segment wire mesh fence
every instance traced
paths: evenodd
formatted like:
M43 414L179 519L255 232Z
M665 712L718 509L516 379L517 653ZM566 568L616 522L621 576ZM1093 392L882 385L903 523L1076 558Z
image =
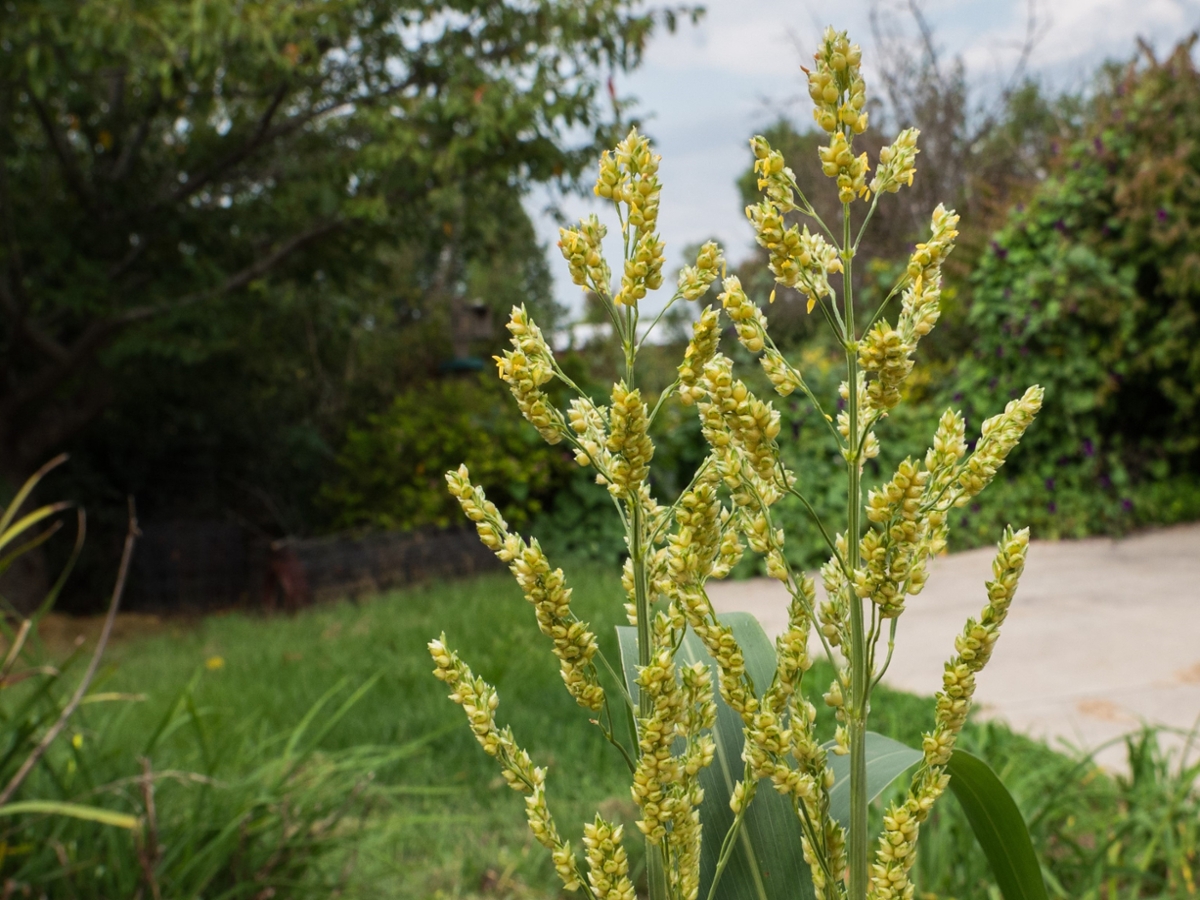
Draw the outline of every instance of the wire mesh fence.
M233 522L202 520L177 520L142 523L142 536L132 566L125 609L195 612L234 607L294 610L310 603L359 596L430 579L459 577L499 568L498 562L471 531L460 530L375 533L362 536L336 535L321 538L268 540Z

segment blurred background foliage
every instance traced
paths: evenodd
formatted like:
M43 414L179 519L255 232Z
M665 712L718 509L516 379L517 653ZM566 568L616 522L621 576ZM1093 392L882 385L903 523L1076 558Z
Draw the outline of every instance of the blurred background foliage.
M87 504L97 528L81 566L83 584L106 579L122 529L125 494L138 495L145 518L230 516L269 536L322 532L343 521L338 511L317 501L348 433L388 409L394 394L432 379L452 356L451 309L455 302L482 304L498 315L522 301L550 328L557 318L546 261L520 199L535 182L570 191L602 147L613 143L624 103L603 86L604 75L636 66L655 27L674 28L677 14L626 0L520 3L378 0L214 2L15 0L0 7L0 349L0 476L15 486L54 450L70 449L75 459L65 491Z
M595 153L630 122L628 105L604 87L604 73L634 67L655 27L674 27L677 14L617 0L539 4L531 17L520 4L418 2L140 4L133 17L115 0L7 3L1 11L0 313L5 380L0 385L0 476L14 486L52 451L71 450L73 465L53 478L91 511L94 536L80 562L79 586L107 583L123 528L125 495L137 495L144 519L231 519L265 539L351 530L443 527L457 523L439 473L465 459L519 528L542 534L556 553L610 560L622 552L603 493L556 448L542 447L488 371L510 306L523 302L549 333L568 324L553 298L548 258L520 201L532 184L586 190ZM959 547L991 541L1003 518L1030 522L1043 537L1107 532L1200 516L1197 194L1200 87L1189 41L1160 61L1144 46L1130 62L1105 66L1084 93L1054 94L1019 67L986 103L973 96L960 61L944 59L919 15L916 38L876 20L880 74L869 151L906 126L924 132L914 188L886 198L863 247L858 294L865 307L879 301L939 199L963 213L964 238L949 267L943 317L908 385L908 402L883 425L885 453L871 475L883 478L903 456L921 454L942 408L960 405L975 426L1031 381L1047 385L1047 410L992 492L956 522ZM806 361L820 390L832 397L841 375L831 367L828 338L788 290L773 302L764 258L752 254L736 271L769 315L777 342ZM665 495L689 472L702 446L693 414L669 404L660 422L658 487ZM802 404L784 400L785 448L803 478L824 481L833 449ZM766 132L830 216L810 124L784 112ZM561 355L578 382L601 398L613 364L601 322ZM688 333L687 318L669 321L642 377L649 391L669 385ZM820 546L801 511L792 509L795 562L816 563ZM748 156L740 187L747 202L756 194ZM817 508L837 523L842 511L817 493Z

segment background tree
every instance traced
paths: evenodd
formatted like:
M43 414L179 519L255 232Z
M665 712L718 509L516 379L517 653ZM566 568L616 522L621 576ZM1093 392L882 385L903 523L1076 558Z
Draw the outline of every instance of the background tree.
M443 289L489 249L476 224L497 208L495 192L518 191L532 181L571 180L611 124L597 86L598 71L635 65L654 22L631 2L454 3L388 0L179 4L122 0L18 2L0 9L0 130L4 161L0 183L0 302L3 308L4 381L0 388L0 469L21 473L93 418L114 397L103 354L136 325L163 320L284 273L293 279L358 271L374 262L379 240L411 243L417 280Z
M1108 67L1100 83L1084 133L1064 149L1047 179L1020 205L1010 209L1002 228L994 233L972 276L967 324L976 336L972 350L958 361L958 390L965 398L969 415L1007 398L1020 379L1041 378L1046 386L1046 415L1029 437L1038 452L1025 454L1014 467L1013 495L1033 505L1050 530L1073 535L1145 521L1169 521L1195 514L1200 473L1200 251L1200 77L1192 57L1195 35L1160 61L1144 43L1139 58L1125 67Z
M554 311L545 259L520 200L529 184L550 182L568 191L599 145L608 145L624 104L602 86L605 74L636 66L654 27L675 25L675 13L648 10L637 0L540 0L536 3L427 0L216 0L188 5L162 0L15 0L0 6L0 477L12 484L61 448L73 452L67 493L86 504L100 526L109 510L118 530L126 493L137 493L145 517L231 515L273 534L318 530L323 522L313 502L349 426L383 410L396 390L418 384L450 356L450 301L483 302L498 310L526 301L545 319ZM115 558L94 536L88 548L96 560Z

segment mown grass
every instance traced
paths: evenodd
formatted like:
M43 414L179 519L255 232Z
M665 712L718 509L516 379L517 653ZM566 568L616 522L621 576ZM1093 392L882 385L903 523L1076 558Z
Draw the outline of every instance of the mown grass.
M302 722L315 760L343 760L372 769L334 784L354 808L314 853L310 872L298 865L294 895L414 898L549 898L560 893L546 854L527 834L521 797L505 787L431 672L425 642L440 632L473 668L500 689L499 717L548 771L548 799L564 833L574 836L598 806L610 817L633 819L626 772L618 757L567 696L530 609L508 577L495 575L312 608L290 618L232 614L168 625L160 635L120 642L110 652L102 691L143 695L144 700L86 706L74 728L93 784L126 777L166 721L170 723L149 754L155 771L206 771L224 785L261 777ZM962 740L1002 773L1029 818L1055 894L1061 897L1193 897L1200 809L1192 773L1175 772L1149 741L1133 756L1132 775L1119 780L996 725L970 725ZM988 869L952 799L945 799L922 838L916 873L924 898L992 897ZM613 576L587 570L574 574L574 607L592 624L609 659L616 660L613 626L623 623L622 592ZM873 727L912 745L931 722L931 701L881 689L873 705ZM159 816L169 818L174 805L201 821L209 806L197 806L199 785L175 779L160 789ZM138 851L131 836L105 834L110 861ZM829 680L829 670L819 664L809 676L815 697ZM399 760L369 749L413 745L417 748ZM332 717L354 690L370 686L328 729ZM635 869L640 863L639 841L629 841ZM219 804L219 786L203 804ZM304 804L310 792L282 803ZM831 731L825 708L820 721Z
M216 770L232 778L248 743L268 743L293 729L328 690L342 684L340 695L317 715L317 726L354 687L378 679L321 741L320 750L331 754L366 745L401 745L422 739L429 741L417 754L374 774L387 802L376 802L372 820L347 849L354 857L346 891L387 897L461 897L538 889L544 897L556 882L546 856L527 836L521 796L502 787L494 762L482 753L442 684L433 678L425 642L442 632L478 673L498 686L502 700L499 716L549 774L550 803L571 832L600 804L620 816L630 814L626 772L613 751L562 688L556 664L534 622L531 609L506 574L426 586L355 602L343 602L309 609L292 618L234 613L170 626L158 636L120 643L110 650L103 691L145 695L121 711L118 741L110 731L103 739L115 770L122 752L132 761L182 694L194 705L204 726L179 726L155 751L155 769ZM604 652L616 659L613 626L623 620L621 587L615 579L589 574L575 579L575 609L595 625ZM76 726L85 741L98 740L112 709L86 708Z

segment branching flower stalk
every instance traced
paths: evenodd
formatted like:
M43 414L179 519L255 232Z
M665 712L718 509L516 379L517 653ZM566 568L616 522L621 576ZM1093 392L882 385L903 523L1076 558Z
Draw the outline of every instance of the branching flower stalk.
M804 294L809 312L819 309L845 353L846 376L836 419L769 335L767 317L726 268L719 246L705 243L664 307L702 299L720 277L719 305L700 309L674 385L650 406L637 383L639 344L662 316L640 329L640 302L663 285L664 245L658 234L659 159L636 129L601 159L594 193L612 204L620 225L621 263L616 284L603 248L608 229L593 215L562 231L559 246L574 282L604 305L621 346L624 375L602 405L567 378L536 323L518 306L508 324L512 346L496 362L523 415L550 444L565 443L606 489L625 528L628 554L622 573L627 613L637 635L636 693L628 691L587 624L575 616L564 574L550 564L537 541L514 534L464 466L447 474L447 484L486 545L510 567L558 661L565 688L629 768L646 852L650 900L713 898L747 812L764 780L790 802L820 900L912 898L909 875L920 825L949 781L945 769L970 706L977 675L990 656L1023 568L1029 534L1008 529L1002 537L983 613L968 622L946 667L933 730L923 738L923 758L904 800L887 809L882 835L868 834L866 736L872 693L890 663L899 617L927 581L929 560L946 549L950 510L970 502L993 478L1041 407L1041 389L1035 386L985 423L970 453L964 420L953 410L943 414L924 460L904 460L889 480L864 493L864 464L880 452L876 427L901 400L917 346L939 319L942 266L957 237L958 216L940 206L932 212L930 237L917 245L898 283L876 309L858 310L853 291L855 252L882 196L913 184L919 133L909 128L882 150L872 175L867 155L852 149L868 122L860 49L844 33L827 29L808 75L817 126L830 136L819 157L842 202L841 222L831 226L819 217L782 157L760 136L751 141L762 199L746 211L776 282ZM445 635L429 644L436 668L486 752L498 760L507 783L524 794L533 836L549 850L564 887L599 900L630 900L634 897L622 827L598 817L583 827L581 858L561 835L548 809L545 773L496 721L497 693L447 648ZM780 416L770 403L755 396L720 349L722 314L781 397L800 391L825 421L845 460L849 486L842 530L821 521L780 454ZM706 593L707 580L727 576L746 549L762 557L767 573L785 586L791 596L787 629L776 641L776 669L769 684L754 684L733 629L718 618ZM667 507L652 492L653 416L670 395L697 410L709 453L684 491ZM742 721L744 773L731 796L735 824L725 835L704 834L701 774L713 759L717 693ZM780 501L801 502L830 550L820 599L812 576L792 570L772 511ZM811 636L836 669L836 677L822 697L839 722L830 742L815 734L816 709L802 680L812 664ZM829 753L850 754L850 826L844 829L831 813ZM677 653L690 630L716 665L679 663ZM702 844L720 848L715 879L699 883ZM543 387L556 378L576 395L564 411L555 407ZM626 742L613 725L621 717L634 721L634 735ZM886 317L896 295L895 325Z

